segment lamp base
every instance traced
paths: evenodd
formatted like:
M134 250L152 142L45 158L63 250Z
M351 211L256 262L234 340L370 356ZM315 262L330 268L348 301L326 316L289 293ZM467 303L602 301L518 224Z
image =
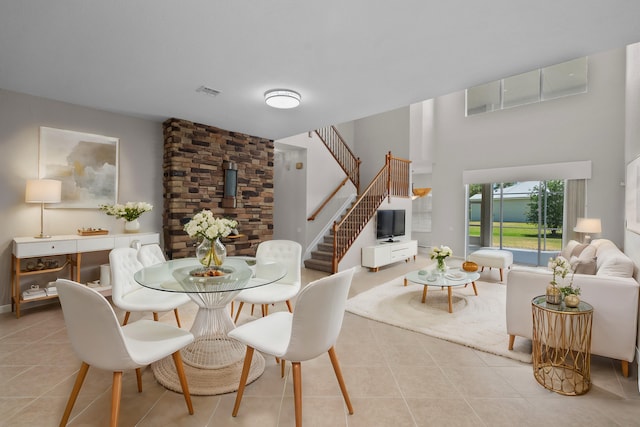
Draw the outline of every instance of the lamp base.
M49 235L44 235L43 233L39 233L41 234L34 236L34 238L44 239L51 238L51 236Z

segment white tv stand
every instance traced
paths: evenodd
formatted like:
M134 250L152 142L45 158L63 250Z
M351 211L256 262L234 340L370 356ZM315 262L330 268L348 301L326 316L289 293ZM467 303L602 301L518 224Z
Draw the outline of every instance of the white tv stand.
M417 251L417 240L406 240L408 241L388 242L383 242L373 246L362 247L362 266L367 267L373 272L377 272L381 266L383 266L404 260L408 262L412 256L415 262Z

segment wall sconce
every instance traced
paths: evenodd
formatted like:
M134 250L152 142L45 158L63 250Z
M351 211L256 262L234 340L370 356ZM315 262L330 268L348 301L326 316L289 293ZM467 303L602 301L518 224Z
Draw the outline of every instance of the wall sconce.
M236 163L231 161L223 161L224 177L224 193L222 201L222 208L236 208L237 186L237 174L238 172Z
M41 230L39 235L35 236L37 238L48 238L52 237L43 233L43 212L45 203L59 203L61 200L61 181L48 179L36 179L34 180L27 180L26 184L25 199L25 203L40 203L41 211L41 218L40 220Z

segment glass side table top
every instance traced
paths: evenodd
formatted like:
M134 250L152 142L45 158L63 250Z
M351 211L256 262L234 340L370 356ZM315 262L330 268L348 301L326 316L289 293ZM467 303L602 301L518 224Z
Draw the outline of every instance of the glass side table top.
M561 304L551 304L546 302L546 295L542 295L532 298L532 304L536 306L547 310L569 314L574 313L583 313L593 311L593 306L581 300L579 304L576 308L567 307L562 301Z

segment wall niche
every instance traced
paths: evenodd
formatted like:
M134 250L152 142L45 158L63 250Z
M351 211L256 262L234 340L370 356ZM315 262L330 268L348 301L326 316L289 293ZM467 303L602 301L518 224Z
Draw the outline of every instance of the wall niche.
M258 244L273 237L273 182L274 144L272 140L229 131L172 117L163 123L164 146L163 177L164 194L163 227L165 248L169 258L195 257L195 242L183 230L183 224L202 209L209 209L217 216L233 218L239 222L238 230L243 236L237 239L224 241L229 255L243 255L254 256ZM237 166L237 202L235 208L222 208L224 192L224 173L223 162L235 162Z

